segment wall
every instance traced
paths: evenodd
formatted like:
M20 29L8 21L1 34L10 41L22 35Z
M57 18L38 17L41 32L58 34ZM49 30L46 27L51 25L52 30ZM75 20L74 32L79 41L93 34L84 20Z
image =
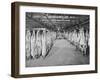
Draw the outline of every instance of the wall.
M17 80L11 77L10 76L11 60L10 61L11 57L11 2L16 1L14 0L1 0L0 5L0 55L1 53L0 58L0 80ZM50 77L46 77L32 78L28 78L24 79L26 78L18 79L19 80L100 80L100 72L100 67L99 69L98 73L99 71L99 73L95 74L88 74L72 75L56 76ZM100 2L99 2L100 0L15 0L18 1L24 1L35 2L48 3L63 4L70 4L83 5L94 6L98 6L99 10L100 9L100 5L99 7ZM100 63L99 65L100 61L100 54L98 54L98 66L99 68L100 66ZM100 22L98 25L98 34L100 34L99 29L100 29L99 25L100 27ZM98 44L100 44L100 37L98 37ZM98 23L100 19L100 16L98 15L98 20L99 18ZM97 13L100 14L100 10L99 12L98 10L99 13ZM98 53L100 52L100 49L99 51Z

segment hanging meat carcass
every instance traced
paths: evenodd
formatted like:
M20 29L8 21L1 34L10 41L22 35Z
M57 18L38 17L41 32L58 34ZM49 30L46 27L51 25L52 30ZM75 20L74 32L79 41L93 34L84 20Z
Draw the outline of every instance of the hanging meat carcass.
M31 54L30 55L31 48L31 44L30 46L31 40L31 35L30 30L26 30L25 40L25 44L26 54L26 59L29 59Z
M45 59L46 53L46 34L45 30L43 30L42 39L42 57L44 57Z
M79 37L80 37L79 45L80 43L79 47L83 54L83 55L86 54L86 42L84 33L83 29L84 28L80 29Z
M35 34L35 30L32 31L31 42L31 55L34 60L35 57L35 53L36 55L35 48L36 42L35 44L36 39L35 36L36 38Z
M37 31L37 38L36 42L37 46L37 58L40 57L42 50L42 44L40 31L41 30Z

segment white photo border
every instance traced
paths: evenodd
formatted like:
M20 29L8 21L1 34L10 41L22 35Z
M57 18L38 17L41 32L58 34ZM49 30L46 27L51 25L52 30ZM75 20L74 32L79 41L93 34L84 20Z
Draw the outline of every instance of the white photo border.
M20 75L27 74L37 74L48 73L63 72L68 72L83 71L88 71L95 70L95 43L96 45L95 40L95 24L96 26L95 19L95 10L89 9L91 10L85 9L80 9L66 8L62 8L50 7L46 7L40 6L42 7L36 6L20 6L19 9L19 15L20 13L19 20L20 21L19 28L20 31L19 40L20 38L19 43L20 41L19 46L19 61L20 59L19 63L20 67L19 65L19 73ZM52 13L67 14L73 14L86 15L90 15L90 54L91 52L90 57L90 64L84 65L74 65L60 66L56 66L40 67L30 67L26 68L25 65L25 30L26 26L25 21L26 23L25 18L25 13L27 12L35 12L48 13Z

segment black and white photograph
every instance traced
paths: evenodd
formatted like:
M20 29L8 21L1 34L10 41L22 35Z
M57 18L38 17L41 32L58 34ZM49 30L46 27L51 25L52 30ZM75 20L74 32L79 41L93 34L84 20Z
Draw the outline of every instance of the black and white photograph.
M11 55L12 61L12 76L17 77L31 77L48 76L76 74L93 73L97 73L97 7L92 6L88 6L68 5L49 4L35 3L19 2L15 2L13 3L12 4L12 57Z
M25 31L25 51L26 63L26 67L35 67L48 66L52 66L77 65L81 65L88 64L90 63L89 59L90 55L90 46L89 42L90 36L90 16L88 15L84 15L70 14L66 14L42 13L30 12L26 12L25 15L26 19L25 19L26 24Z

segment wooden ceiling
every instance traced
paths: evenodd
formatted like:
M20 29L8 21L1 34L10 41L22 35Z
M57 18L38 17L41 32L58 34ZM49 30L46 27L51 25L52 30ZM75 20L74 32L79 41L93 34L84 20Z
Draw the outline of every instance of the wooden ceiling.
M29 28L37 28L35 27L42 28L40 27L45 28L47 28L51 30L60 30L58 29L63 30L69 30L78 28L83 27L80 25L87 24L88 24L88 28L89 26L89 15L82 15L68 14L61 14L47 13L38 13L26 12L26 27Z

